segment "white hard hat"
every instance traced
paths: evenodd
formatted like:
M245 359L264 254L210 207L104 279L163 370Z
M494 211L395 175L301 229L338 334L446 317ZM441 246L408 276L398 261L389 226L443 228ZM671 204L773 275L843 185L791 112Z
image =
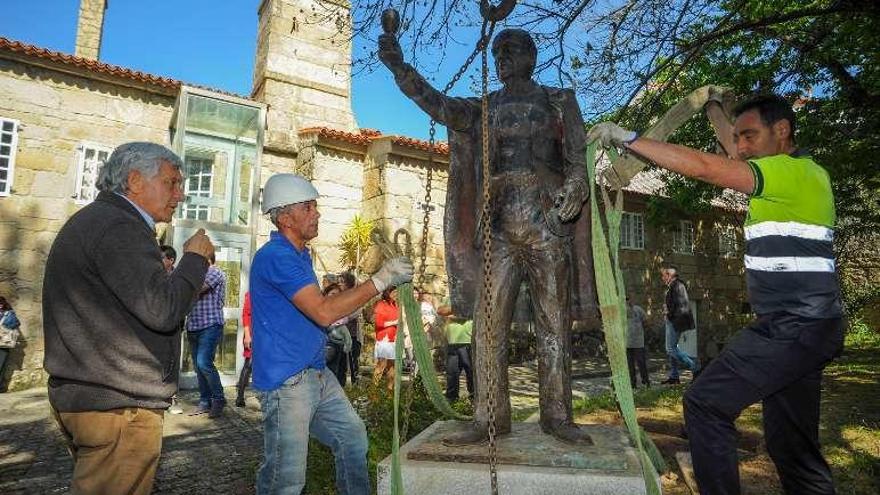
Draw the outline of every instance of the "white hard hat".
M318 192L312 184L300 175L286 173L274 174L269 178L263 190L261 210L264 214L274 208L302 202L314 200L318 198Z

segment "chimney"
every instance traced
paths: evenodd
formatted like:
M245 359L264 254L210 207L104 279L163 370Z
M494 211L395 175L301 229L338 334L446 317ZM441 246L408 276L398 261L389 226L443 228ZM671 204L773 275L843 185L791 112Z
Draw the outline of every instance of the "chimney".
M107 7L108 0L80 0L80 7L78 21L75 49L75 55L81 57L98 61L100 50L104 19L104 14Z

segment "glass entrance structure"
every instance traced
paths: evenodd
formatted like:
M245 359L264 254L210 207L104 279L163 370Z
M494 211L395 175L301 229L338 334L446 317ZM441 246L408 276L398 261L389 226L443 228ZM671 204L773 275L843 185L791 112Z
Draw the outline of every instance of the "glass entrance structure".
M171 126L173 148L186 164L184 187L187 198L177 209L170 237L175 248L181 253L183 244L197 229L203 228L216 246L216 266L226 274L227 281L224 332L215 361L225 385L233 383L243 363L241 343L241 309L247 289L250 260L254 250L260 186L260 164L266 115L266 105L245 99L205 90L183 86L179 95ZM193 386L195 381L187 343L184 337L181 373L181 387Z

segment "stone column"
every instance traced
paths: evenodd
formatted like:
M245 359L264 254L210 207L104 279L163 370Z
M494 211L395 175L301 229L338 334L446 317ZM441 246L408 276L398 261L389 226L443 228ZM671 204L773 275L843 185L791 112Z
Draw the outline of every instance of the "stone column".
M94 60L98 60L100 51L104 18L104 14L107 7L107 0L81 0L78 20L76 41L75 48L75 55L81 57Z
M253 99L269 104L267 119L266 148L270 152L296 153L298 149L298 131L304 128L322 126L340 130L353 131L357 128L351 106L351 44L350 5L348 0L262 0L258 12L258 36L255 62Z

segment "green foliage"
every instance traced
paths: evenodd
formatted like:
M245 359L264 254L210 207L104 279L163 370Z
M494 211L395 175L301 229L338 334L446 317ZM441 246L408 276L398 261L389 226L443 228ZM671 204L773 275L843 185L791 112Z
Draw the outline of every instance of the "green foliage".
M880 331L870 327L866 321L860 317L856 316L850 320L846 335L845 347L850 348L859 348L880 347Z
M799 101L797 139L831 175L839 220L836 238L838 257L843 262L864 247L867 241L876 246L876 238L866 237L880 229L880 107L880 10L862 4L863 14L834 10L838 5L829 0L744 0L721 2L716 11L691 27L690 36L678 42L682 46L699 46L698 52L657 62L665 65L631 107L623 109L613 118L634 129L644 129L690 91L705 84L731 86L740 96L756 92L777 92ZM649 218L662 225L674 213L700 213L721 190L710 186L698 185L670 174L665 177L667 199L654 198L649 206ZM708 151L716 148L713 133L704 116L697 116L676 132L669 141Z
M338 245L341 251L340 262L350 269L359 268L361 260L368 248L372 245L371 234L374 228L374 222L365 220L359 215L355 215L342 235Z

